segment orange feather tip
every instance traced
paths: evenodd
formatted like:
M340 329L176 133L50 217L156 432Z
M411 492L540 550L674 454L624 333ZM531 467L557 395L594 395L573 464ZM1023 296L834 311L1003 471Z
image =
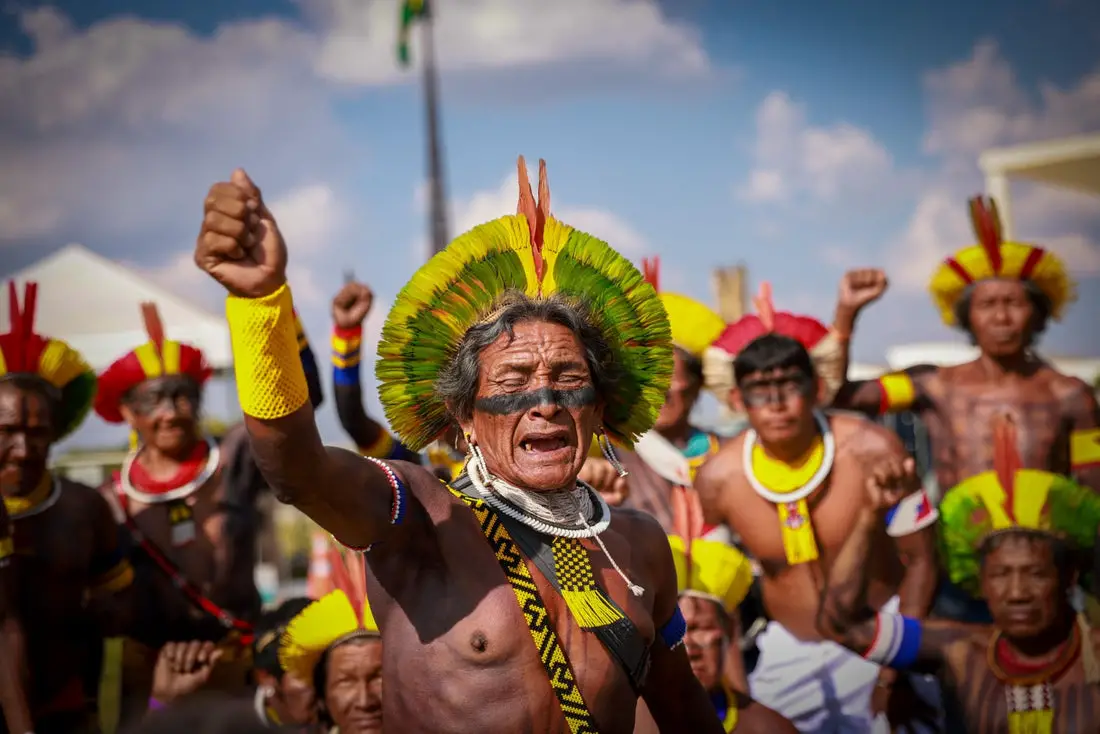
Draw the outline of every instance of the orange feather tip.
M760 284L757 297L756 295L753 300L757 315L767 332L773 332L775 329L775 311L770 282L765 281Z
M642 263L643 276L646 282L650 284L656 292L660 292L659 283L659 279L660 261L659 257L655 256L651 258L643 258Z
M537 278L541 282L543 274L544 262L541 250L546 219L549 215L549 189L547 178L545 161L540 159L539 166L539 199L535 200L526 166L525 158L521 155L517 162L519 191L517 214L524 216L527 220L532 247L532 255Z

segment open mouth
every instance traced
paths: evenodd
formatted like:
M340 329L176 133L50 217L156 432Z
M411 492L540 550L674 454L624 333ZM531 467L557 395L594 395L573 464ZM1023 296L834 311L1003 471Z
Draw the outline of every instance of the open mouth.
M556 436L552 437L530 437L523 439L520 443L520 447L525 453L537 455L559 451L567 447L568 443L565 437L561 436Z

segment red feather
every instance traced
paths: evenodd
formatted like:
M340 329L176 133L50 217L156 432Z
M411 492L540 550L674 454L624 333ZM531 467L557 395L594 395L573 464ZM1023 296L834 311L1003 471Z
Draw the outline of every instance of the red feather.
M361 624L364 610L365 593L360 593L362 585L355 582L352 569L342 553L335 547L330 546L328 554L334 587L344 592L350 603L355 613L357 621Z
M519 198L517 208L517 214L522 215L527 219L532 246L532 255L537 276L541 283L544 265L541 249L542 243L542 229L539 223L539 206L532 191L524 157L519 155L517 164L518 168ZM543 177L542 171L540 167L540 179ZM542 184L540 180L540 194Z
M775 313L770 283L766 281L761 283L758 294L753 300L759 319L767 332L771 332L775 330Z
M1015 521L1013 513L1015 482L1016 473L1023 465L1019 454L1017 430L1015 422L1012 416L1008 414L1003 414L994 419L993 432L993 458L994 470L1005 493L1006 498L1005 507L1008 514Z
M659 292L659 275L660 261L659 257L655 256L651 258L643 258L642 263L644 279L652 286L655 291Z
M1000 249L1002 242L1001 225L997 208L993 199L984 199L980 197L975 197L969 200L969 204L972 226L981 246L985 251L995 274L999 275L1002 268L1003 261Z
M10 346L5 352L5 359L9 363L6 369L10 372L22 372L24 359L24 341L22 332L23 324L15 281L9 281L9 316L10 326L9 330Z
M151 302L142 302L141 308L145 330L150 340L154 344L155 351L163 366L163 350L165 335L163 324L161 320L155 303Z

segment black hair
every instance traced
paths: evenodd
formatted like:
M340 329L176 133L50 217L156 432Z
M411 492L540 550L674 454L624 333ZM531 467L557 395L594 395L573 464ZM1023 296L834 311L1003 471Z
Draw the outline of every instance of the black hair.
M513 338L515 325L524 322L544 322L564 326L577 336L585 352L585 357L596 392L600 394L618 380L620 369L615 363L611 346L600 330L594 326L586 306L582 303L558 294L542 299L532 299L519 291L509 291L498 301L497 314L491 321L475 326L468 330L459 345L454 356L443 368L436 383L436 392L442 398L454 417L461 421L471 418L478 390L481 352L503 335Z
M310 598L296 597L287 600L274 609L262 614L255 625L253 646L253 668L267 672L279 680L283 678L284 671L279 661L278 654L282 634L287 624L313 602Z
M702 385L704 380L704 372L702 359L691 354L685 350L679 347L674 347L674 350L682 360L686 370L693 381L695 385Z
M797 369L799 373L810 379L816 378L816 374L812 360L808 352L802 344L793 338L773 333L769 333L755 339L743 348L734 360L733 367L735 383L740 385L748 376L766 371Z
M1051 317L1052 311L1052 304L1050 299L1032 280L1023 280L1022 283L1026 293L1033 306L1033 313L1027 346L1033 345L1045 330ZM974 291L978 283L970 283L965 288L954 308L954 313L958 327L968 335L972 344L976 344L976 339L971 326L971 305Z
M50 417L50 427L55 437L63 428L64 418L61 392L51 384L37 375L26 373L11 373L0 378L0 386L7 384L18 391L32 393L40 397L46 402Z

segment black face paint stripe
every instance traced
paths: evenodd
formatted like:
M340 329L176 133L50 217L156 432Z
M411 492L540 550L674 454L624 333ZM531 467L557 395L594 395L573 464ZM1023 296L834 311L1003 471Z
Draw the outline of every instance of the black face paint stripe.
M475 409L491 414L504 415L525 412L542 405L553 405L565 409L581 407L594 404L596 400L596 392L594 386L589 385L581 388L566 390L554 390L549 387L531 391L477 398L475 402Z

